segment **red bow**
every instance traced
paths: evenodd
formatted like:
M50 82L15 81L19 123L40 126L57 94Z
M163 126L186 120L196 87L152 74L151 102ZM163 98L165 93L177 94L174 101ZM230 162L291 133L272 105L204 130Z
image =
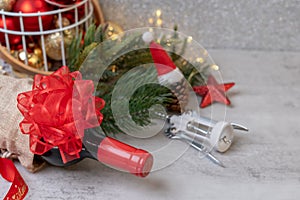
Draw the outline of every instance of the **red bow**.
M82 80L81 73L77 71L70 73L68 68L64 66L49 76L35 75L32 91L25 92L18 95L17 99L18 103L18 107L24 118L20 124L20 128L23 134L30 134L30 149L35 154L41 155L56 146L59 148L64 163L79 157L79 153L82 149L82 138L84 134L84 129L95 127L101 124L103 116L99 111L104 107L105 103L103 99L93 96L94 86L92 80Z

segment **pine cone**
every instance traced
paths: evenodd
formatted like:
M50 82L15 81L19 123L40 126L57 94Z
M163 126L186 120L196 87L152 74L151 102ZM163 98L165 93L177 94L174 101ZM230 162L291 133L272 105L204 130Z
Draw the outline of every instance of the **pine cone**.
M183 113L188 102L189 93L188 84L187 82L184 78L179 81L171 84L169 87L171 90L174 96L174 100L167 106L168 109L172 111Z

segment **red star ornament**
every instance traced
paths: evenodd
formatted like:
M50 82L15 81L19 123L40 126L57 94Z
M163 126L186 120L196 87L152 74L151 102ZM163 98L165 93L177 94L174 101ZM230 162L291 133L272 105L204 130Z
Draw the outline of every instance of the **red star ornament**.
M197 94L203 97L200 106L202 108L204 108L210 105L214 102L218 102L226 104L226 105L230 105L230 101L226 96L225 92L235 85L233 82L229 83L220 84L216 81L214 77L210 75L208 78L207 85L199 86L194 86L193 89Z

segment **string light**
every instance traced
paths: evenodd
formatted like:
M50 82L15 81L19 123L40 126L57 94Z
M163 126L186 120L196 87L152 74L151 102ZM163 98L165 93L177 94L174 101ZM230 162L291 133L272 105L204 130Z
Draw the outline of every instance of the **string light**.
M219 70L219 66L215 64L214 64L210 66L212 67L211 68L216 71L217 71Z
M162 24L163 23L162 19L159 18L158 20L157 18L156 25L160 27Z
M157 27L162 27L163 21L161 17L162 17L162 11L159 9L155 11L154 17L150 17L148 20L149 24L151 25L155 25Z
M162 11L159 9L157 9L154 14L154 16L149 18L148 21L150 25L155 25L157 27L162 27L163 22L162 17ZM201 57L197 57L199 58L196 58L196 62L197 62L201 64L205 63L205 59ZM191 43L193 41L193 37L192 36L188 36L186 39L187 43ZM209 66L214 70L217 71L219 70L219 66L218 66L214 64L214 65ZM204 49L202 53L203 57L204 57L208 56L208 52L205 50ZM166 45L169 46L171 46L171 42L169 41L167 41ZM151 28L149 28L149 32L153 32L153 29ZM157 42L158 43L162 42L161 41L158 37ZM185 65L188 63L185 61L184 60L183 65Z
M156 9L156 14L157 18L160 18L162 14L162 12L159 8L157 11Z
M154 21L153 18L149 18L148 21L151 25L155 22Z
M109 26L108 29L110 31L114 31L114 28L111 26Z
M117 66L115 65L113 65L111 69L112 72L115 73L117 69Z
M202 64L203 62L204 64L204 59L202 57L198 57L196 60L196 62L198 62Z
M172 45L170 44L172 43L168 42L165 44L170 47Z

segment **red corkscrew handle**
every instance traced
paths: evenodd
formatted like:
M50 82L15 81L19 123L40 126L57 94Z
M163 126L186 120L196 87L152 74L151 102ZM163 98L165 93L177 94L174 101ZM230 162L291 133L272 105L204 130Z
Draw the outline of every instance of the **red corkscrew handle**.
M124 143L109 137L105 137L101 142L98 148L97 156L99 161L106 164L131 173L137 176L142 177L146 177L150 172L153 165L153 156L148 152L144 150L136 148Z

